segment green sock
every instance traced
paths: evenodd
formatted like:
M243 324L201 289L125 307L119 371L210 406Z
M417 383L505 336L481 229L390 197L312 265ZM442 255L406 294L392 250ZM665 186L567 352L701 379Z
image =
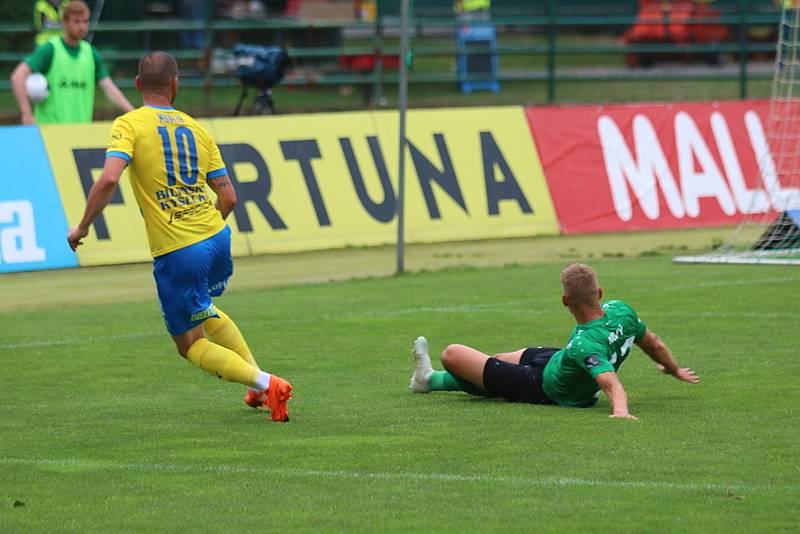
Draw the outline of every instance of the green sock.
M430 391L464 391L471 394L483 396L484 394L478 387L471 383L446 371L433 371L429 378Z

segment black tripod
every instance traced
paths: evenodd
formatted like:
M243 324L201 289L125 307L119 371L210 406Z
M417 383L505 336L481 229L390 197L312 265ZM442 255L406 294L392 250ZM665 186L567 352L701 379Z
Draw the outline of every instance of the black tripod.
M272 87L259 87L259 92L255 97L251 111L251 115L277 115L272 96ZM234 112L234 116L239 116L248 91L248 86L243 84L239 101Z

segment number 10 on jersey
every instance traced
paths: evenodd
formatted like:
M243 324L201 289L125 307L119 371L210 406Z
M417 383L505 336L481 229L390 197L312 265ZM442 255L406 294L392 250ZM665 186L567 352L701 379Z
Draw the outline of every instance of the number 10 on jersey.
M193 133L187 126L176 127L171 139L169 128L160 125L157 129L162 141L167 177L168 186L176 186L177 180L174 166L173 151L173 142L176 147L179 165L179 173L181 182L186 185L194 185L197 181L199 174L196 143Z

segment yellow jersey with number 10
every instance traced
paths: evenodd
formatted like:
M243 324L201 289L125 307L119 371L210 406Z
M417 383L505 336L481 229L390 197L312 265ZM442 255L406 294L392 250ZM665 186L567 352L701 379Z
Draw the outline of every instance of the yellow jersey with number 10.
M128 161L128 172L137 202L143 214L152 257L157 257L203 240L222 230L225 225L220 213L216 208L206 185L207 180L227 175L219 149L208 133L190 116L171 107L144 106L119 117L114 121L105 157L118 157Z

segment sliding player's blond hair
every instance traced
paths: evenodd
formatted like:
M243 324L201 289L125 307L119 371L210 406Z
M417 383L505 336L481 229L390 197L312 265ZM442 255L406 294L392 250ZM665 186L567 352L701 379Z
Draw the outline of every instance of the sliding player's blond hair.
M563 269L561 273L561 282L564 294L569 300L570 304L582 304L591 303L598 298L598 283L596 274L592 268L587 265L579 263L572 263Z

